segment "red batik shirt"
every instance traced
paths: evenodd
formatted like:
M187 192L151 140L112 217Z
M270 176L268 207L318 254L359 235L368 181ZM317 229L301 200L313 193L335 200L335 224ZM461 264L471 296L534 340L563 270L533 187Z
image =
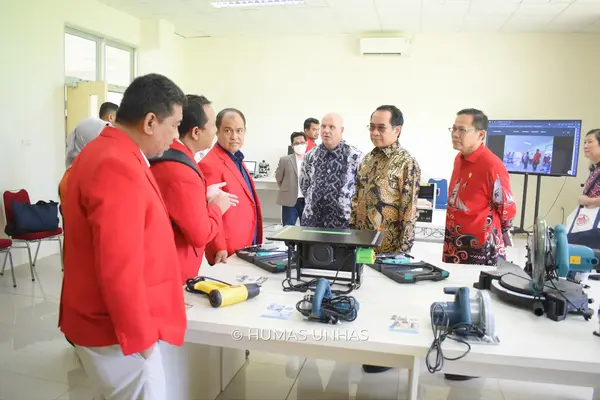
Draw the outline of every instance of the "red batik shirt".
M500 159L483 144L466 158L461 154L457 155L454 164L454 168L448 189L449 190L443 254L443 261L449 263L495 265L499 257L505 257L505 249L502 234L510 229L516 213L516 205L513 198L510 186L509 176L506 168Z

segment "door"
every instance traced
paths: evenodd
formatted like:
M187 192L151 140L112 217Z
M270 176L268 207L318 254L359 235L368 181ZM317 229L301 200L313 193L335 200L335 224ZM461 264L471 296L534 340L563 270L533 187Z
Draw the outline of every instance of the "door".
M108 86L106 82L78 82L71 85L67 85L66 94L66 136L70 133L81 120L90 117L98 117L99 107L106 101Z

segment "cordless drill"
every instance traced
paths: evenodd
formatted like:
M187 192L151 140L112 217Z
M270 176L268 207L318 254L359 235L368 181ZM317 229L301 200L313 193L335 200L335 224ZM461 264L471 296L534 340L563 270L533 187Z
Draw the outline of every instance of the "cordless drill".
M224 307L229 305L236 304L257 296L260 292L260 284L244 284L232 285L228 283L211 278L200 276L186 281L186 290L191 293L195 293L208 295L209 301L212 307L217 308Z

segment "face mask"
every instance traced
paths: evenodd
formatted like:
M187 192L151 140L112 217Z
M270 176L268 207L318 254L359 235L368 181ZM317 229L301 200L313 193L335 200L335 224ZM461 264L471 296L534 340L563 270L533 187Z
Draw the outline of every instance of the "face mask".
M304 155L305 153L307 148L307 144L299 144L293 146L294 152L298 155Z

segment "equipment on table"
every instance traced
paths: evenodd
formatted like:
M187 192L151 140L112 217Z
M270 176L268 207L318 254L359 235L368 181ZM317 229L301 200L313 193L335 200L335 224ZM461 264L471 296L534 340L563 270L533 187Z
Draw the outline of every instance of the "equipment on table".
M447 209L448 193L448 183L446 179L436 179L432 178L427 181L431 184L435 184L436 190L436 196L435 209Z
M336 293L348 293L360 287L364 263L374 263L374 248L380 245L383 238L381 232L344 229L334 229L312 228L296 226L287 226L266 239L276 241L283 241L288 248L288 264L293 266L287 270L284 291L300 291L304 292L316 284L316 279L322 278L331 279L330 284L345 285L349 288L346 292L334 291ZM294 279L299 280L300 284L294 285L290 282ZM303 281L303 278L311 278L311 281Z
M260 268L273 273L280 273L285 272L288 268L288 251L280 248L275 245L267 243L268 244L250 246L236 251L236 255L240 258L255 265ZM296 266L292 259L292 268Z
M424 261L414 261L414 258L408 254L378 254L374 264L367 264L372 268L398 283L414 283L425 280L436 281L440 281L449 277L449 272Z
M420 185L419 190L417 205L417 221L420 222L429 222L429 223L433 221L433 211L436 205L436 185L428 183L426 184Z
M264 160L258 164L258 173L256 176L256 178L266 177L269 175L270 171L270 165Z
M562 225L558 225L553 229L547 227L544 219L537 219L532 232L528 237L526 269L521 268L514 264L502 261L496 270L482 271L478 281L474 286L480 289L488 289L495 293L503 300L516 304L531 307L535 315L540 316L545 313L547 317L555 321L564 320L569 313L581 314L588 321L593 315L593 310L587 306L593 302L584 291L582 285L569 279L569 275L588 272L598 267L600 251L583 246L568 244L566 230Z
M209 301L212 307L218 308L242 302L257 296L260 292L260 284L240 284L234 285L208 277L199 276L195 278L187 280L186 285L186 290L191 293L203 294L208 295Z
M469 288L465 287L458 288L452 287L445 287L443 293L455 295L454 302L434 302L430 308L431 321L434 338L427 355L426 362L429 372L433 373L442 370L444 360L454 361L461 359L467 355L471 348L470 343L491 344L496 344L500 342L495 333L495 322L489 294L482 291L478 291L475 298L471 299ZM441 346L446 337L465 345L468 349L461 356L454 358L445 358ZM436 351L435 364L431 365L431 355Z
M320 278L318 280L313 294L306 294L303 300L297 303L296 307L299 312L310 320L325 323L335 324L339 321L354 321L357 317L359 306L358 300L351 296L333 296L328 279Z
M258 178L259 177L257 173L257 161L255 161L245 160L244 162L243 160L244 166L245 166L247 170L249 175L254 178Z

